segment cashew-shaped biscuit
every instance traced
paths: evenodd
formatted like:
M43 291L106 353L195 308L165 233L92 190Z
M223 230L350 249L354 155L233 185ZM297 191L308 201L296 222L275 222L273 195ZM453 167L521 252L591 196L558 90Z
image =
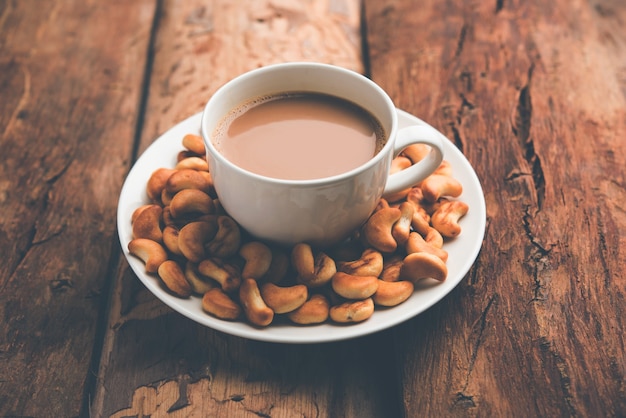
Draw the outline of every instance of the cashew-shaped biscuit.
M267 273L271 265L272 257L272 252L268 246L259 241L251 241L242 245L239 249L239 254L245 261L245 262L242 272L242 277L253 278L257 280Z
M319 252L314 257L311 245L304 243L298 243L292 249L291 257L292 263L298 274L297 279L299 283L304 284L311 288L319 287L329 282L336 272L336 265L333 259L323 252Z
M206 244L206 249L210 255L223 258L236 254L241 244L241 232L239 226L231 217L223 215L217 216L218 231L214 238Z
M148 273L156 273L161 264L168 259L167 253L162 245L150 239L144 238L134 238L128 244L128 249L129 253L141 259L144 263Z
M430 228L431 228L430 223L430 215L428 215L422 207L417 207L413 214L411 222L411 226L413 230L421 234L427 234Z
M298 273L304 276L308 276L314 274L314 266L315 260L314 255L312 249L310 245L305 243L298 243L292 248L291 257L292 263Z
M145 207L137 214L133 223L132 224L132 234L133 238L147 238L157 242L162 242L162 236L161 222L162 216L162 207L156 204L152 204Z
M199 262L205 258L208 254L205 248L205 244L211 241L215 237L217 232L216 226L213 222L195 221L187 224L180 229L178 236L178 246L183 255L189 260L193 262Z
M414 163L408 157L403 155L400 155L392 159L391 165L390 167L389 174L393 174L397 172L401 171L411 166Z
M411 227L416 231L423 235L426 234L430 226L430 215L423 204L423 195L420 187L414 187L407 195L406 202L412 205L414 210L412 219L411 220Z
M336 272L336 262L324 252L319 252L315 257L314 268L314 272L312 276L306 277L299 275L299 279L306 285L313 288L322 286L330 281L332 277Z
M238 289L241 283L241 276L238 270L232 265L224 263L219 259L215 258L211 258L200 261L197 268L199 273L218 282L224 292L230 293Z
M408 202L404 202L399 205L399 207L401 214L400 218L396 221L392 227L392 235L394 239L398 245L402 245L408 240L411 229L411 225L413 220L415 209L414 205Z
M273 320L274 316L274 312L264 301L260 293L260 290L256 281L251 278L244 278L239 289L239 298L245 314L247 318L252 324L263 327L268 326Z
M430 253L437 256L442 259L442 261L446 262L448 258L448 253L441 248L437 248L425 241L423 237L417 232L414 231L410 233L409 238L406 243L405 247L407 254L422 252Z
M188 298L191 294L191 288L185 277L183 270L177 262L172 260L167 260L161 264L158 269L158 275L169 290L181 298Z
M198 171L208 171L209 167L207 161L201 157L193 156L189 156L184 158L177 162L175 166L175 170L188 169L192 169Z
M352 261L343 261L337 262L337 270L351 275L360 276L374 276L378 277L381 273L383 269L383 257L380 251L373 248L366 248L361 254L359 259Z
M203 275L199 272L197 263L194 263L188 260L186 261L184 271L185 277L190 285L193 293L201 295L214 288L218 288L218 283L210 278Z
M379 280L379 285L377 291L372 297L375 305L390 307L396 306L405 301L411 296L414 290L414 286L411 281L405 280L390 282Z
M198 155L205 155L206 151L204 142L202 137L198 135L194 134L186 134L182 140L182 145L190 151Z
M187 149L186 149L178 152L176 156L176 161L179 162L187 158L194 157L199 157L199 155Z
M431 147L425 144L412 144L407 147L403 150L401 154L407 157L411 160L413 164L415 164L423 159L427 156L431 149Z
M374 294L378 287L379 279L375 276L355 276L342 272L338 272L332 277L331 284L332 288L338 295L348 299L360 300L368 298Z
M161 202L161 195L169 178L176 170L167 168L157 168L151 175L147 183L146 187L146 191L148 196L150 200L156 203Z
M179 232L178 228L173 225L167 225L163 230L162 239L163 243L168 250L172 253L176 255L183 255L178 244L178 240Z
M209 195L202 191L197 189L183 189L173 196L169 205L171 214L173 218L178 219L191 215L201 215L212 214L215 212L215 208L213 204L213 200Z
M393 225L401 218L402 214L400 209L392 207L388 207L379 210L371 215L362 228L363 237L368 244L382 252L389 253L394 252L397 247L397 243L392 234Z
M208 313L221 319L228 320L236 320L241 316L242 310L240 306L228 295L221 289L216 287L205 292L202 299L202 308Z
M385 259L383 265L383 270L379 276L381 280L390 282L399 281L400 273L403 262L403 255L395 254Z
M457 197L461 195L463 188L460 182L454 178L446 175L432 174L422 181L421 187L425 200L431 202L436 202L439 198L444 196Z
M469 208L468 204L462 201L447 201L442 203L439 207L433 214L431 218L431 222L434 228L444 236L450 238L458 236L461 232L461 227L458 223L459 219L467 213Z
M192 169L183 169L181 170L176 170L167 180L165 186L165 190L170 193L176 193L184 189L198 189L203 191L208 194L213 190L213 184L211 178L208 172L194 170Z
M329 313L330 318L334 321L340 323L353 323L365 321L373 315L374 311L374 303L371 297L363 300L349 301L331 307Z
M260 289L261 295L266 304L277 314L281 314L290 312L300 307L307 301L308 295L308 289L305 285L301 284L286 287L278 286L272 283L264 283Z
M293 322L297 324L304 325L317 324L325 322L329 316L330 305L328 299L321 294L313 294L302 306L287 314L288 318Z
M151 206L153 206L153 204L145 204L136 208L133 212L131 216L131 225L132 225L140 214L147 208Z
M441 282L446 279L448 270L446 265L438 256L424 252L410 254L405 257L403 263L400 273L400 280L409 280L415 284L421 280L431 278Z

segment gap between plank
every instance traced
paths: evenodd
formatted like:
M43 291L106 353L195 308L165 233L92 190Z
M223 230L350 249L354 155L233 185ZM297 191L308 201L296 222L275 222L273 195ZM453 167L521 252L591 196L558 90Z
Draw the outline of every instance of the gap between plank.
M107 331L110 324L109 320L111 313L113 293L117 282L122 276L122 271L119 267L122 253L115 233L112 243L108 267L102 289L101 296L102 300L100 304L94 339L94 344L89 368L87 372L79 417L101 416L104 403L104 389L98 387L102 384L99 378L102 364L109 360L102 357L107 355L104 349L108 338L112 336ZM154 49L158 27L161 18L163 7L163 0L156 0L154 13L147 46L144 73L140 89L137 116L127 175L137 158L149 95L149 90L154 60Z

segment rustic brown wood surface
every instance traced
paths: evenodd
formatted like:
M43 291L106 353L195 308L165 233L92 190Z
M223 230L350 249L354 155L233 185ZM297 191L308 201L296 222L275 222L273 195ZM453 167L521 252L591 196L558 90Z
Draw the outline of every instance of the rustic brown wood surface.
M27 1L0 1L0 251L2 264L0 275L0 416L76 416L87 401L87 389L93 380L90 364L98 361L101 339L99 326L108 296L107 291L119 253L116 243L115 215L119 190L130 165L136 126L140 113L141 86L146 61L155 1L111 2L89 2L75 1L45 2Z
M4 265L0 272L0 416L115 416L385 417L408 416L626 416L626 351L624 343L626 216L626 47L626 3L614 0L556 2L372 1L342 0L275 0L244 2L221 0L64 1L0 0L0 251ZM169 127L200 111L211 94L228 79L257 66L293 60L309 60L336 64L368 74L385 89L399 106L438 127L469 159L482 182L487 203L487 228L482 252L467 277L450 295L425 313L390 330L354 340L299 346L251 341L217 332L188 320L159 302L136 278L121 255L116 230L116 205L123 180L138 155Z
M429 121L452 139L473 164L484 186L489 223L481 254L465 281L451 295L424 315L394 329L405 416L471 415L488 416L623 416L626 412L624 330L626 284L624 277L626 230L626 31L626 3L615 1L585 2L498 1L494 2L421 2L418 8L409 1L391 3L367 1L367 24L372 78L386 89L399 106Z

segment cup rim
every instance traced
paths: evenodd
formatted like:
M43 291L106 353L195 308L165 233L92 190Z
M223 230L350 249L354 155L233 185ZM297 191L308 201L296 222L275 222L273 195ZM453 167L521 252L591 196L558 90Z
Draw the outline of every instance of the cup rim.
M257 180L281 186L316 187L340 182L353 177L379 163L389 152L389 148L392 148L398 125L398 118L395 105L387 93L376 83L362 74L346 68L330 64L311 62L284 62L286 63L271 64L248 71L233 78L218 88L204 106L201 119L201 135L208 152L221 163L240 173ZM212 132L207 126L207 116L211 105L223 95L235 84L267 72L291 68L299 68L322 69L328 71L334 71L350 77L355 77L372 89L383 99L391 115L390 127L389 132L385 132L386 138L384 146L371 158L366 162L346 172L330 176L311 179L284 179L262 175L238 166L223 155L214 145L211 139Z

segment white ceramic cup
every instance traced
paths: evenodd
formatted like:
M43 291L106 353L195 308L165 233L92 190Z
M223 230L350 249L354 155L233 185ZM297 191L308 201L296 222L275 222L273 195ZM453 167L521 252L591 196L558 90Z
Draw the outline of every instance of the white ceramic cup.
M220 203L229 215L244 229L259 239L286 245L305 242L317 247L329 246L346 238L367 220L382 196L403 190L414 185L432 173L440 164L443 158L443 146L440 133L425 124L398 129L398 118L395 106L383 89L369 79L353 71L326 64L299 62L272 65L256 69L232 79L218 90L207 103L202 116L201 129L207 151L208 162ZM216 128L231 110L255 98L284 92L313 92L335 96L357 104L375 116L382 125L387 138L384 147L366 163L345 173L326 178L307 180L285 180L259 175L237 166L224 157L216 148L213 139ZM428 144L432 149L425 159L400 172L389 175L392 159L408 146L415 143Z

